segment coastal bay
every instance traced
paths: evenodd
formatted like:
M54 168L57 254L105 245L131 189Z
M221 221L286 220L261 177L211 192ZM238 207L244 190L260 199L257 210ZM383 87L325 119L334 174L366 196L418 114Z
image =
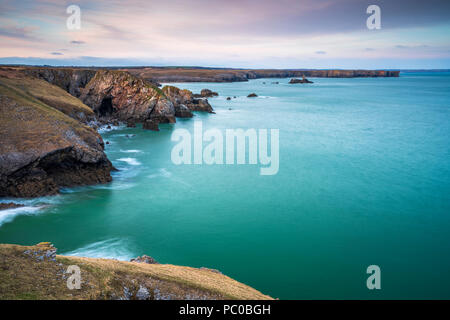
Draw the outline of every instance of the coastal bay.
M110 184L64 189L59 196L17 201L26 207L7 210L0 223L0 242L26 244L50 241L64 254L127 260L145 253L164 263L214 268L275 298L372 298L365 285L365 268L374 262L380 265L390 287L384 287L378 296L384 298L447 297L450 289L448 250L448 194L450 187L447 146L450 132L448 101L449 73L409 73L398 78L361 78L355 79L311 78L313 85L291 85L288 78L261 79L232 83L170 83L177 87L197 92L206 87L220 94L208 99L216 114L194 112L194 118L178 119L176 124L161 123L159 132L142 131L140 123L134 128L123 125L100 129L108 158L119 171L112 173L113 180ZM280 128L280 170L275 176L260 177L257 166L176 166L170 161L171 135L175 128L184 128L192 132L195 121L202 121L204 128ZM257 93L257 98L246 98L251 91ZM414 285L410 279L427 279Z

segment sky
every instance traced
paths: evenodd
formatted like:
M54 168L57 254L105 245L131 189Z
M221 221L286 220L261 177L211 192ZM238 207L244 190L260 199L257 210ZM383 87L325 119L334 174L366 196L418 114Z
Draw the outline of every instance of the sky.
M0 0L0 64L11 64L101 66L190 66L252 68L381 69L450 69L450 0L444 0L245 0L127 0L72 1L56 0ZM368 29L366 22L371 15L366 12L369 5L377 5L380 9L380 29ZM66 24L71 15L66 9L71 5L77 5L80 9L80 29L69 29Z

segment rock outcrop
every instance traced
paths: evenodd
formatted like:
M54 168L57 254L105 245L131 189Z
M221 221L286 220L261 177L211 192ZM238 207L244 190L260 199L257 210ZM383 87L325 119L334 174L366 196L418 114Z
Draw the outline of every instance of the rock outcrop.
M158 262L156 260L149 256L145 255L134 258L129 261L131 262L141 263L152 264L158 264Z
M308 80L303 74L302 79L292 78L289 82L289 84L299 84L297 83L304 84L308 84L313 83L313 82L309 80Z
M111 117L126 122L130 121L141 122L151 119L158 123L171 123L175 122L175 109L172 103L160 89L142 79L133 76L125 72L106 70L100 70L96 74L86 86L80 89L80 94L79 98L87 105L91 107L99 117Z
M202 97L206 97L205 98L218 96L218 93L216 92L214 92L208 89L202 89L200 93L201 98Z
M113 168L104 151L104 144L102 138L96 131L36 98L18 85L14 85L5 78L0 77L0 135L2 143L0 145L0 197L32 197L55 194L63 187L103 183L111 181L110 173ZM58 99L62 101L73 97L62 90L58 93ZM35 79L34 88L38 90L43 80ZM34 81L29 79L25 81Z
M206 98L199 98L190 91L185 89L183 90L173 86L166 86L161 89L165 94L172 102L175 107L177 117L192 117L192 111L199 111L211 113L213 112L213 109Z

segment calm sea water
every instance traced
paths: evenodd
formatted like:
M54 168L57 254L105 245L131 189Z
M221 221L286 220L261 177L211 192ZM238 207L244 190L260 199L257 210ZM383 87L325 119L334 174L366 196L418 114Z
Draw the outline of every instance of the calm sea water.
M120 171L114 174L114 181L109 185L69 189L59 196L22 201L29 207L0 212L0 243L34 244L43 241L52 241L61 253L127 259L146 253L163 263L214 268L271 296L283 299L400 298L450 298L450 73L405 73L399 78L361 79L313 79L314 85L288 85L288 79L259 79L244 83L213 84L209 83L175 84L196 92L205 87L219 92L219 97L210 99L216 115L198 113L194 119L180 120L174 125L163 125L160 132L143 131L139 128L123 128L103 133L104 139L110 142L105 152ZM173 165L170 156L172 147L171 134L177 127L193 131L194 120L202 121L204 129L251 128L278 128L280 132L280 170L275 176L259 176L259 165ZM366 268L373 263L381 268L381 290L369 291L366 286ZM254 99L245 98L252 91L260 96ZM238 96L230 102L226 96Z

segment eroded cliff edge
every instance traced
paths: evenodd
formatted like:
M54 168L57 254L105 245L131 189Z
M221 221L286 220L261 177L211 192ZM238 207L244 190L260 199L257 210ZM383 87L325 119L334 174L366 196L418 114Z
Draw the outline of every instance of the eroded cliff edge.
M80 120L87 121L95 116L92 110L64 91L54 87L44 81L1 70L0 83L0 135L1 139L0 148L0 197L34 197L59 193L60 187L105 183L111 181L110 173L113 168L104 151L104 144L100 135L92 128L84 124ZM48 104L56 104L60 108L54 108ZM43 102L48 98L48 103ZM49 95L44 94L49 91Z
M55 194L63 187L104 183L111 181L110 173L113 168L104 151L104 144L100 135L95 130L99 125L122 122L134 127L137 122L143 123L143 129L158 130L159 123L174 123L177 117L193 117L192 111L214 112L207 99L203 97L197 97L188 90L183 90L170 86L161 89L149 82L122 71L61 68L13 67L1 67L0 72L0 110L1 114L0 129L0 197L34 197Z
M137 261L129 262L109 259L87 258L56 255L56 248L47 242L32 246L25 246L0 244L0 299L55 299L94 300L174 300L211 299L268 300L272 298L244 284L234 280L214 270L205 268L195 268L165 264L150 264ZM69 266L75 265L80 268L81 283L79 289L68 289L67 280L71 273L66 273Z

